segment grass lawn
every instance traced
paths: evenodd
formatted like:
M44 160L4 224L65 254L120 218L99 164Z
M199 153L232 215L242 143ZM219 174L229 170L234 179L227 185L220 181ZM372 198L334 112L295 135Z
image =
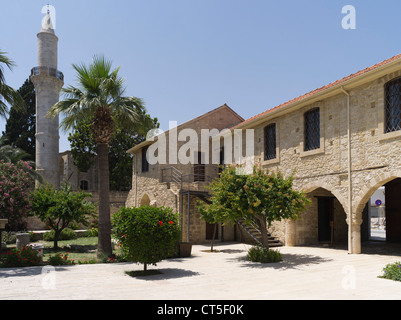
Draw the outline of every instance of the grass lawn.
M68 240L58 241L58 249L56 250L53 249L54 245L54 241L48 241L40 240L34 243L43 245L43 261L45 265L51 255L54 257L58 254L65 256L66 255L68 256L68 260L73 260L74 264L91 263L102 263L106 261L97 260L97 255L96 251L97 247L98 239L97 237L80 237L76 239ZM113 250L113 255L120 255L122 249L118 248ZM15 248L15 243L7 245L8 248Z
M54 243L53 241L45 241L41 240L37 242L44 246L43 255L44 253L43 261L47 261L50 255L55 256L53 255L60 254L64 255L68 254L68 260L72 259L77 265L79 262L84 263L100 263L103 261L98 261L96 251L97 247L98 239L97 237L82 237L72 240L68 240L58 241L58 250L56 251L53 249ZM113 250L113 254L117 255L121 253L121 249L117 249ZM79 251L75 246L79 247Z
M58 241L58 245L59 249L56 251L53 249L54 243L53 241L44 241L42 240L37 242L45 246L43 251L44 255L43 260L47 262L49 255L55 255L56 252L64 255L68 253L68 259L74 260L77 264L79 260L82 262L86 260L87 262L92 261L97 262L96 250L98 239L97 237L83 237L72 240L68 240ZM72 250L68 245L75 245L82 246L80 247L88 252L77 252L77 250Z

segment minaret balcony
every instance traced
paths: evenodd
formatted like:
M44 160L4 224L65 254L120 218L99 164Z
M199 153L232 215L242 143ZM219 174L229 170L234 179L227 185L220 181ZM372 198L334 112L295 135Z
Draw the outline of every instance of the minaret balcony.
M36 76L40 75L43 76L47 76L54 77L63 81L64 80L64 76L62 72L54 68L53 68L41 66L40 67L36 67L32 68L31 72L31 76Z

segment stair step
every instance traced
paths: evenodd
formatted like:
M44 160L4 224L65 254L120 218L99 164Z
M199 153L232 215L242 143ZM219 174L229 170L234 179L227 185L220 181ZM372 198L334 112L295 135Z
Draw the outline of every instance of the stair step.
M262 241L262 237L260 232L254 225L248 224L243 221L237 221L238 225L248 233L254 241L256 243L261 243ZM277 247L282 246L281 242L277 239L269 234L268 235L269 247Z

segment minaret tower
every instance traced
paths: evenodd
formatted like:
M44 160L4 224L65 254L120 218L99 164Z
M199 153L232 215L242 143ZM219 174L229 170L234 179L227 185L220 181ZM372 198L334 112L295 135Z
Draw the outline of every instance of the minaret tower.
M31 74L31 80L34 85L36 93L36 169L48 183L58 188L60 184L59 169L59 117L48 118L47 114L51 107L59 101L60 90L64 84L63 80L64 76L61 72L57 70L57 50L58 40L50 16L49 10L43 22L41 31L37 34L38 42L38 66L32 69Z

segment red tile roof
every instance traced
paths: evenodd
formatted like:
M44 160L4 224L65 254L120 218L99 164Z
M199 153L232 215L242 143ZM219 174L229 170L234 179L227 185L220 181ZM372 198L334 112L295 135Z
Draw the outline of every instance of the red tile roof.
M383 61L370 67L366 68L348 76L336 81L317 89L284 103L270 109L266 111L248 119L236 126L237 127L252 121L270 113L275 110L282 108L291 104L312 96L327 89L328 89L340 84L357 77L365 74L380 67L390 63L399 59L401 59L401 53L389 59Z

